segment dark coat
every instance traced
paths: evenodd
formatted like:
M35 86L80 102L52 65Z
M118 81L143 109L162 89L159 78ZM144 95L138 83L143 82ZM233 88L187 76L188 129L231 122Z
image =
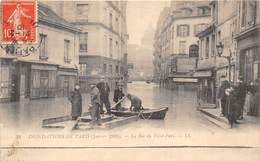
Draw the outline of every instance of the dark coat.
M243 107L245 100L247 87L245 83L240 83L237 87L237 92L238 98L237 98L239 103L241 104L241 109Z
M125 96L122 90L118 89L115 89L114 94L113 102L114 100L114 102L118 102L120 100Z
M73 117L77 117L81 116L82 112L82 97L80 92L75 90L75 91L70 92L70 94L69 99L72 105L71 116Z
M99 82L97 85L98 90L99 88L100 96L101 100L102 100L109 97L110 89L109 85L108 84L108 83L103 82Z

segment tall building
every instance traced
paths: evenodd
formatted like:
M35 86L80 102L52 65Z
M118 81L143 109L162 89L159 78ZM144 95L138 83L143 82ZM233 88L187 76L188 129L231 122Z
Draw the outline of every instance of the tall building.
M78 33L82 31L59 16L47 6L39 2L37 11L38 15L37 32L37 36L38 42L35 44L25 43L21 44L5 45L0 49L0 102L13 101L18 101L24 99L30 99L47 98L59 96L67 96L70 90L73 90L75 84L78 80L79 57L78 52ZM19 55L24 52L29 55L23 56Z
M196 34L206 28L210 22L211 18L210 16L211 12L208 1L175 1L171 3L171 8L165 8L162 13L167 12L167 14L162 14L158 21L157 30L155 37L155 45L154 43L155 51L155 59L154 63L156 68L155 72L160 73L159 80L161 85L171 88L176 84L177 85L184 82L188 84L188 82L193 83L197 80L192 79L192 72L195 71L198 54L198 40L199 40L196 36ZM160 71L158 72L159 67Z
M128 74L127 71L127 45L128 37L126 23L126 12L127 2L123 1L62 1L60 2L56 1L54 2L45 2L50 6L56 10L59 15L82 30L82 32L79 37L79 70L80 82L83 89L87 90L90 83L99 81L101 76L108 78L110 85L113 88L116 82L121 81L126 82Z

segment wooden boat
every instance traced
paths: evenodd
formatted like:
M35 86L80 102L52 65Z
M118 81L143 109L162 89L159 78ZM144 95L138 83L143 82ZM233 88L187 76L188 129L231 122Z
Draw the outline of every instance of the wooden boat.
M45 128L57 128L71 130L88 130L93 129L90 123L91 121L90 113L88 112L86 113L84 113L82 117L78 118L80 119L76 121L71 120L71 117L69 116L64 116L46 119L45 118L42 122L42 127ZM102 125L100 126L95 126L94 128L97 129L109 129L118 127L126 124L131 123L138 120L138 116L135 115L127 117L119 117L111 115L101 115L101 119Z
M116 116L122 117L137 116L142 119L164 119L168 110L168 107L164 107L162 108L156 109L152 109L146 108L143 110L142 110L139 112L130 111L129 109L124 108L120 111L118 111L114 109L110 110L112 111L110 112Z

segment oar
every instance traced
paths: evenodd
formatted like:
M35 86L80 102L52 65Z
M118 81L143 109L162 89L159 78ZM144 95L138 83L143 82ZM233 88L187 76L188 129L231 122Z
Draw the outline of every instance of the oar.
M122 99L121 99L111 107L111 109L116 107L116 105L117 105L123 101L126 97L125 95Z

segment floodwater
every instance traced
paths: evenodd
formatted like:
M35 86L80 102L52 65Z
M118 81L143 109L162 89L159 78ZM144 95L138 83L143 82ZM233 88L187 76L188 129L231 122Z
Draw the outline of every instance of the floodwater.
M164 120L140 120L135 123L129 124L125 126L119 128L119 129L132 128L138 129L152 128L181 129L197 131L206 130L210 130L209 127L212 129L217 128L203 118L200 112L196 110L196 91L186 89L181 87L177 90L174 91L161 88L156 84L152 83L148 84L144 82L135 82L128 84L127 92L135 95L142 99L143 105L146 108L152 108L169 107L169 110ZM70 102L65 98L50 98L52 99L28 100L18 102L6 103L0 104L0 122L3 127L12 129L13 130L37 130L41 129L41 124L43 119L69 115L71 107L70 106ZM88 111L89 98L89 94L83 94L83 112ZM125 100L124 105L129 108L129 101ZM115 103L111 101L111 104Z

